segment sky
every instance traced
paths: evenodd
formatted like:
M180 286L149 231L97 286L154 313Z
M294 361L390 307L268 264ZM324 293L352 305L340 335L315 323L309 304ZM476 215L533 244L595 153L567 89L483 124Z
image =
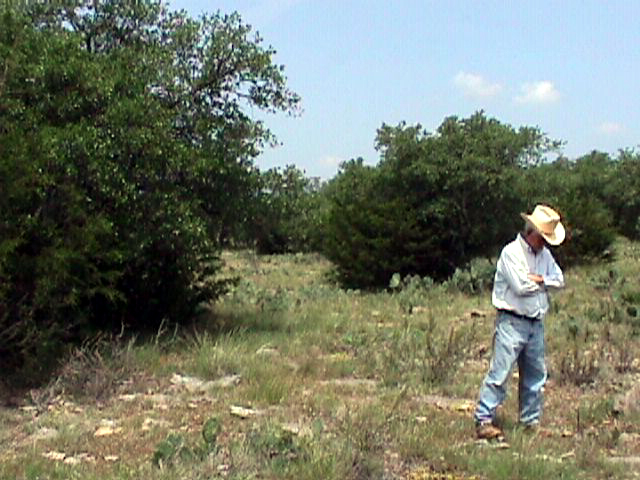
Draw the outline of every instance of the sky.
M267 115L258 110L248 112L266 123L282 144L266 151L255 161L261 169L294 165L310 177L333 178L342 162L362 156L366 164L376 165L381 155L375 149L376 132L382 125L417 124L433 133L447 116L468 117L478 110L516 129L523 126L537 127L550 138L565 142L561 154L573 159L595 150L617 155L620 149L637 148L640 143L640 2L633 0L279 0L169 0L170 9L184 9L195 19L203 13L239 13L244 21L261 34L263 45L275 48L274 63L284 65L288 87L302 97L302 113L294 118L285 114Z

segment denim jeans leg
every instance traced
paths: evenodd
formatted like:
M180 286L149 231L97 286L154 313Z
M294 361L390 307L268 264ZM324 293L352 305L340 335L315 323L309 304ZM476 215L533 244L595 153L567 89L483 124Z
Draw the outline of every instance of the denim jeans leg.
M506 394L506 386L512 368L525 344L527 333L523 321L504 313L499 312L497 317L494 340L493 354L489 369L480 391L474 415L474 419L477 424L492 421L497 407L503 402Z
M539 423L542 407L542 388L546 382L547 374L545 362L544 326L542 321L538 322L534 322L531 326L531 334L529 340L523 349L518 360L520 370L519 395L520 422L525 425Z

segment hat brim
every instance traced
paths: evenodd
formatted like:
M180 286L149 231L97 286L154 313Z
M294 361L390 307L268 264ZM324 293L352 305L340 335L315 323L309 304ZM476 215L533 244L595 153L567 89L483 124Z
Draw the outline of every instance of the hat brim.
M560 245L564 241L566 233L564 227L561 222L558 222L553 232L550 234L543 232L531 217L525 213L521 213L521 217L531 225L535 228L535 229L545 240L549 245L556 246Z

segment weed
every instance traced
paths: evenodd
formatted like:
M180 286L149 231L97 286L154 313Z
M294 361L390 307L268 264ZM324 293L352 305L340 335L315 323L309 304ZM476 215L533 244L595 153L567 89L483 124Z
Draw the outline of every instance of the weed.
M215 417L210 417L204 424L202 428L202 442L193 446L188 445L183 435L174 433L168 434L167 438L157 445L152 458L152 462L156 467L163 468L172 466L178 462L192 462L198 460L203 460L207 456L217 450L217 438L220 432L220 421Z
M574 384L579 386L585 384L593 382L596 378L600 370L599 363L600 350L596 348L589 350L590 340L592 333L588 326L581 326L579 322L571 316L566 323L566 333L570 344L570 348L560 353L560 358L558 362L558 376L560 381Z
M268 465L273 469L281 472L286 470L290 463L298 461L304 458L306 454L303 447L296 441L296 437L293 433L273 424L268 424L262 428L252 430L248 436L248 441L253 452L261 458L262 462Z
M336 427L340 437L344 440L343 450L349 460L350 466L349 478L360 479L381 478L383 469L383 456L385 441L387 434L387 417L379 405L371 405L359 411L345 413L338 421Z
M421 277L417 275L409 275L402 279L399 273L395 273L390 280L389 288L395 293L396 300L404 312L411 313L414 308L422 306L424 303L426 294L436 285L431 277Z
M603 398L587 399L582 401L578 408L578 421L579 423L578 430L583 430L590 426L602 423L610 418L614 409L614 402L612 398L607 396Z
M54 380L50 382L48 386L40 390L32 390L32 399L36 405L42 406L58 395L67 395L77 400L84 401L104 401L114 394L121 382L130 376L136 368L135 357L133 353L134 339L126 341L121 338L108 335L98 335L72 351L67 357Z
M490 295L470 296L468 287L447 289L424 278L408 277L386 292L342 291L324 277L331 265L317 257L283 255L271 258L241 251L223 253L242 281L210 308L209 317L188 332L163 327L143 343L107 337L69 356L69 370L57 380L57 387L39 397L41 409L0 408L0 478L106 480L208 478L287 478L295 480L389 478L531 479L544 478L630 478L631 473L607 461L613 447L621 454L620 432L634 434L640 417L635 411L615 416L613 401L624 386L631 384L640 365L632 308L638 302L638 256L635 244L620 240L623 249L614 263L582 265L566 271L567 288L554 295L554 307L545 324L552 345L547 352L558 381L547 387L544 419L550 435L525 435L507 413L517 411L517 395L509 395L500 415L511 449L504 451L476 444L468 406L487 368L486 340L493 322L465 313L489 308ZM212 381L235 373L242 381L214 391L191 392L168 381L175 372ZM43 457L51 449L75 458L85 452L97 460L73 465ZM266 413L247 420L229 416L229 406L249 404ZM106 438L94 437L100 419L112 420L119 431ZM427 395L444 399L438 405L423 401ZM126 385L126 401L113 395ZM65 399L75 390L75 399L88 401L85 405ZM40 437L46 430L55 431L55 437ZM298 430L283 427L278 423L298 425Z
M463 268L457 268L451 276L445 283L446 288L451 291L456 291L471 295L475 295L490 291L493 284L495 273L495 263L486 258L475 258Z

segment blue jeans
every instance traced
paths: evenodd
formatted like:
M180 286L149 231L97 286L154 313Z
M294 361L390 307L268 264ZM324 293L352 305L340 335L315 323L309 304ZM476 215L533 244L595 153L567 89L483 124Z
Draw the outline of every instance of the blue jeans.
M505 312L499 311L496 321L493 350L493 355L489 370L481 388L474 415L476 424L493 421L495 414L496 408L503 402L506 394L506 386L513 366L517 360L519 370L519 419L522 424L529 425L539 422L542 406L542 389L547 377L545 362L544 326L542 321L533 321L515 317Z

